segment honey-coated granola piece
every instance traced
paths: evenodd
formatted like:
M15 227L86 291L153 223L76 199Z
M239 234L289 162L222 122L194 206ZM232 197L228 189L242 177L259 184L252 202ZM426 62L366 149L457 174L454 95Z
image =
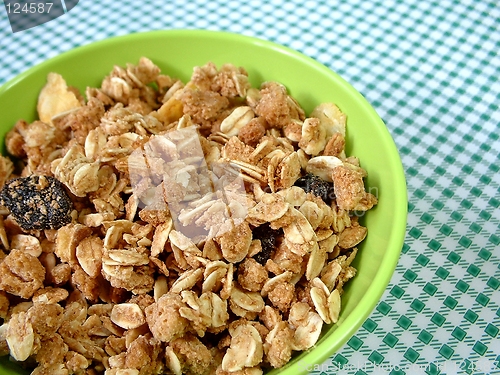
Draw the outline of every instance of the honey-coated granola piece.
M8 293L24 298L30 298L38 289L42 288L45 277L45 269L37 258L19 249L13 249L0 264L0 289Z

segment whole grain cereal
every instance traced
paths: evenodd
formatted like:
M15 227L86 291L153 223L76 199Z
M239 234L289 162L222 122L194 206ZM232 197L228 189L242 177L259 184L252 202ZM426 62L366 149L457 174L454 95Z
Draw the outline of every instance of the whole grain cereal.
M195 68L188 83L163 74L153 62L143 56L136 65L116 66L98 88L87 88L84 94L68 86L62 76L52 72L39 96L37 120L30 124L20 119L6 137L7 156L0 157L0 319L0 355L9 355L35 374L193 374L257 374L286 365L295 353L314 347L324 325L338 322L344 284L357 273L351 264L357 252L357 246L368 234L353 211L367 211L377 203L376 197L365 191L363 180L366 175L357 158L344 154L346 117L334 103L320 103L308 116L282 83L265 81L259 88L251 87L246 70L227 63L218 68L212 63Z

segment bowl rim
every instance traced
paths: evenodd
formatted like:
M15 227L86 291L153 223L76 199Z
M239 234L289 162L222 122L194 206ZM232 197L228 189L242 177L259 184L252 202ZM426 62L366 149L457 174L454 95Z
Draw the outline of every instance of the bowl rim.
M60 53L26 69L0 86L0 96L8 91L10 87L53 64L75 55L81 55L120 41L138 41L144 38L157 37L173 38L178 37L215 38L221 41L228 41L252 44L287 55L294 59L301 60L311 67L330 77L340 85L346 87L355 100L360 101L367 107L383 132L387 142L393 148L392 153L397 156L397 160L392 160L392 167L397 172L394 176L394 183L397 187L398 194L393 199L395 229L386 247L392 250L383 254L380 264L386 272L377 272L372 282L349 316L345 317L342 323L336 327L335 334L320 341L310 349L300 353L307 360L306 365L321 364L330 356L336 353L350 339L366 320L375 308L388 286L397 266L406 234L407 216L407 189L404 170L399 152L386 125L366 98L347 81L329 67L303 53L281 44L256 37L225 31L190 29L169 29L145 31L110 37L75 47ZM288 370L292 373L306 373L312 369L296 367L291 369L291 362L280 369L270 370L269 375Z

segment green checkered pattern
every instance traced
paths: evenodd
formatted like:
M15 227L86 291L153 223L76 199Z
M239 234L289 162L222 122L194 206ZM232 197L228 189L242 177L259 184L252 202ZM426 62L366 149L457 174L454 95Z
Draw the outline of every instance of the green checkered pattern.
M66 15L32 29L12 34L4 8L0 8L0 85L34 64L74 47L112 36L156 29L192 28L230 31L270 40L288 46L316 59L341 75L363 94L386 122L400 152L407 177L409 199L407 233L400 260L393 277L377 307L347 344L324 363L313 370L313 374L389 374L394 375L500 373L500 264L499 260L500 230L500 110L500 3L496 0L431 0L259 1L148 0L110 1L80 0L79 4Z

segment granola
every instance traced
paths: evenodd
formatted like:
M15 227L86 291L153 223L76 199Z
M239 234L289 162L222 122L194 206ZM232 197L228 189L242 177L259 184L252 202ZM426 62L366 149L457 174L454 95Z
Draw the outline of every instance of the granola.
M30 124L20 119L6 137L7 156L0 157L0 287L0 353L26 364L33 374L155 374L224 375L257 374L286 365L295 354L315 346L325 324L335 324L340 317L343 286L357 273L352 263L367 232L357 217L377 204L377 198L363 187L366 174L356 158L345 154L346 116L334 103L321 103L308 115L280 82L265 82L259 87L251 87L246 70L227 63L218 69L212 62L195 69L188 83L162 73L154 63L143 56L136 65L116 66L97 88L87 88L83 96L56 73L49 74L46 86L41 90L37 107L39 119Z

